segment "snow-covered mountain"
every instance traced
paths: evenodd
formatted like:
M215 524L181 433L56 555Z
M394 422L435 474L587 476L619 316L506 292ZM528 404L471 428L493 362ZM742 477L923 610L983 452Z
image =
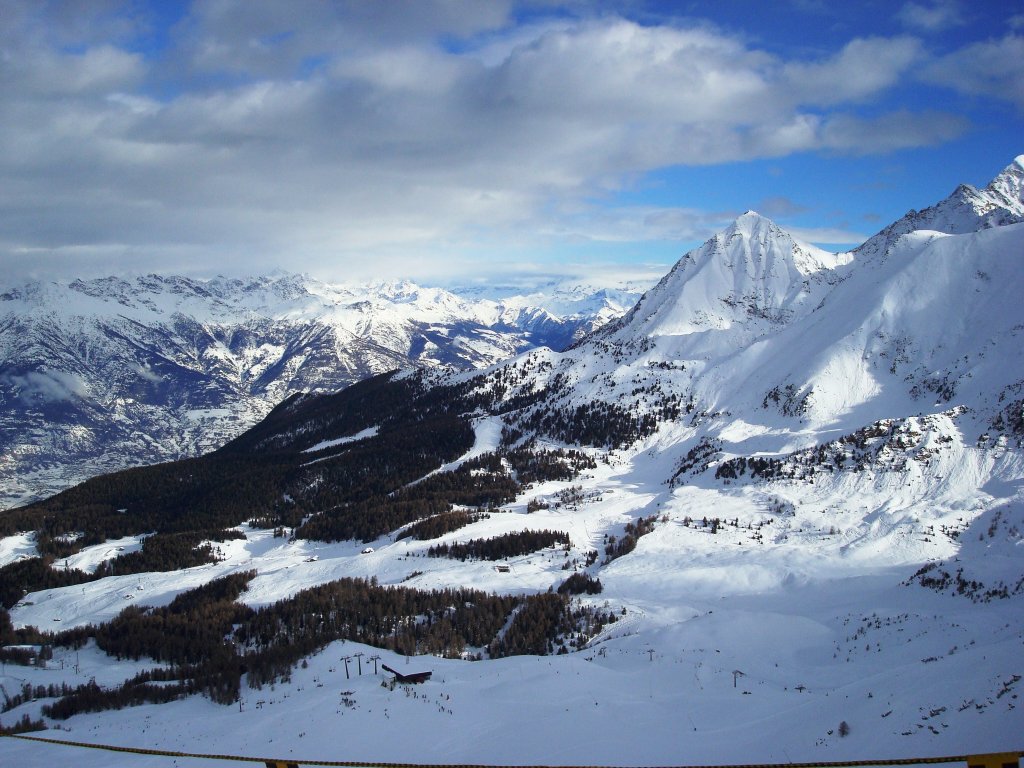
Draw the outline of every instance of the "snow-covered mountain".
M965 234L985 229L1024 221L1024 161L1021 156L1017 158L984 188L979 190L968 184L962 184L948 197L937 204L921 211L912 210L868 241L857 250L862 254L884 252L887 247L905 234L916 231L935 231L951 234Z
M556 316L588 321L590 332L620 316L634 305L639 297L656 282L657 278L648 279L644 274L623 279L612 276L601 279L560 278L528 283L528 287L521 284L456 285L451 290L466 299L495 301L511 311L518 309L530 311L537 306ZM561 349L568 345L548 344L552 349ZM577 334L567 342L579 340L584 334Z
M33 283L0 290L0 508L48 495L93 475L137 465L196 455L217 447L266 415L275 404L297 391L331 392L374 374L406 366L480 367L537 346L564 347L607 320L624 312L640 292L611 295L600 289L566 291L550 296L461 297L445 289L424 287L406 281L365 285L330 285L302 276L282 274L246 280L220 278L208 281L153 275L128 280L113 277L67 284Z
M247 432L205 458L98 479L34 506L1 515L0 560L32 585L10 613L14 627L96 626L82 652L87 669L70 672L73 651L59 647L39 679L76 684L93 675L105 686L152 697L133 676L156 665L169 684L197 686L243 711L194 696L111 714L80 712L63 721L72 736L121 745L313 760L526 764L712 764L914 758L1020 750L1024 629L1024 309L1018 298L1024 266L1020 157L982 192L962 187L929 211L909 215L849 254L832 255L800 242L752 211L684 258L630 312L562 352L536 348L478 370L409 372L376 377L329 396L292 395ZM223 616L206 658L194 645L186 676L169 650L118 663L108 657L130 635L169 633L205 600L203 617ZM517 603L497 606L483 594L449 591L380 619L380 607L351 619L339 579L354 577L380 606L404 591L481 589ZM364 659L373 654L394 669L435 673L423 688L383 687ZM12 760L57 759L63 747L0 743ZM2 720L39 716L56 694L19 702ZM246 582L235 605L224 581L187 593L224 575ZM290 659L276 676L259 676L270 657ZM203 666L226 656L230 680ZM41 551L57 555L54 568L32 558ZM359 675L342 663L364 653ZM85 708L93 688L68 699ZM128 601L156 608L120 613ZM474 663L429 654L492 658Z
M609 400L639 402L622 393L623 377L665 384L659 365L677 366L669 386L692 399L702 413L726 410L767 432L801 432L814 440L821 429L854 427L874 419L911 414L953 402L970 402L975 419L992 419L998 406L1017 392L1023 373L1020 341L1022 316L1018 306L1021 265L1016 259L1022 227L1015 224L958 235L925 230L905 234L889 247L887 260L862 259L858 250L829 262L809 258L801 264L797 257L813 254L763 218L748 212L725 232L689 255L623 319L599 331L561 363L567 374L594 366L586 357L597 343L613 348L622 367L596 391ZM773 413L799 417L799 427L780 430ZM741 254L759 253L762 264L745 263Z

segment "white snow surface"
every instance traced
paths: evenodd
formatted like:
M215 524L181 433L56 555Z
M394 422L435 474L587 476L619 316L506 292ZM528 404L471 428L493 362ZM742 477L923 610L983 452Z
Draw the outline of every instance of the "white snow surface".
M335 439L325 440L303 451L303 453L313 453L322 450L359 441L376 435L380 428L375 426L363 430L355 434Z
M564 388L546 407L569 408L600 399L635 413L654 412L665 395L678 395L690 408L629 448L592 451L598 465L572 481L539 483L485 518L442 538L450 543L526 529L566 531L572 546L510 558L500 574L491 562L424 557L431 542L397 538L397 530L369 543L290 541L244 526L245 539L220 543L221 562L184 571L122 577L30 594L11 613L15 626L68 627L110 619L128 602L162 606L187 589L236 571L258 571L242 601L259 607L345 575L426 589L458 585L518 595L552 589L636 518L655 516L655 526L628 555L587 568L605 590L582 600L618 617L579 653L478 662L404 657L348 642L331 644L283 682L257 690L243 686L241 706L224 707L197 696L169 704L73 717L46 736L128 746L282 759L495 764L657 765L802 762L937 756L1020 750L1024 745L1024 436L1012 425L1024 422L1024 307L1019 300L1024 264L1024 225L1017 219L1024 155L982 192L961 190L915 218L929 229L898 222L852 254L830 255L799 242L754 212L688 255L620 321L563 354L537 349L481 372L445 374L458 380L504 373L510 398L558 379ZM0 760L10 765L165 765L167 761L0 739ZM6 668L4 691L37 682L85 682L89 673L61 649L45 669ZM375 654L396 670L434 673L423 686L386 688L366 658ZM771 477L715 475L733 457L773 459L785 470ZM486 415L474 420L475 446L447 469L498 445L503 419ZM87 648L91 673L116 682L136 671ZM957 575L967 587L927 588L920 583L922 565ZM3 723L40 713L39 700L0 715ZM28 539L0 540L0 553L25 553ZM341 657L364 651L361 675L351 662L347 677ZM563 504L559 492L579 485L583 501ZM398 298L415 292L399 283L388 289ZM91 563L106 553L94 548L79 556ZM692 456L700 445L708 446L703 464ZM533 499L550 506L527 514ZM716 533L702 520L720 520Z
M25 558L37 557L38 553L34 540L34 533L24 533L16 535L0 538L0 567Z
M803 761L915 756L1017 749L1021 720L1013 677L1022 673L1024 616L1021 597L984 604L902 583L923 563L973 552L967 567L999 559L983 577L1023 575L1021 542L986 537L995 510L1004 509L1004 525L1024 528L1021 461L998 467L989 452L956 444L948 460L915 474L851 473L809 487L797 484L668 487L656 480L669 467L657 450L615 456L583 479L594 495L577 509L558 507L525 514L526 498L554 499L568 483L538 484L523 499L445 539L481 538L523 528L565 530L572 538L575 559L640 515L658 514L660 521L634 552L597 570L606 590L586 602L612 609L620 618L581 653L475 662L419 657L408 659L352 643L334 643L294 672L291 681L259 690L243 687L242 711L197 697L169 704L73 717L45 736L118 745L293 759L620 765ZM497 573L492 564L422 557L430 543L382 537L365 556L362 543L291 542L245 527L246 539L218 544L224 559L219 564L175 572L127 576L33 594L11 614L16 624L68 627L111 619L129 602L160 606L187 589L234 571L255 568L260 572L242 599L251 606L265 605L316 584L351 575L428 589L456 584L509 593L538 592L561 582L566 553L554 549L510 559L510 573ZM90 666L73 674L72 651L60 650L44 671L10 667L0 683L9 691L21 683L83 682L100 669L111 685L145 666L91 656ZM86 765L138 765L135 758L2 740L0 754L12 764L41 765L73 759ZM399 671L433 671L426 685L388 692L365 660L375 653ZM740 522L713 535L683 521L713 515ZM346 679L340 656L364 651L363 674ZM919 490L947 473L954 475L943 491L923 500ZM793 516L779 517L770 508L779 497L793 501ZM4 714L0 721L38 713L38 701ZM943 525L965 529L960 541L935 533ZM746 525L769 521L760 544ZM851 726L849 737L836 734L843 720ZM995 478L1017 477L1010 489Z
M71 556L58 561L54 567L64 567L81 570L92 574L99 565L120 555L141 551L144 536L127 536L119 539L109 540L103 544L84 548L77 553Z

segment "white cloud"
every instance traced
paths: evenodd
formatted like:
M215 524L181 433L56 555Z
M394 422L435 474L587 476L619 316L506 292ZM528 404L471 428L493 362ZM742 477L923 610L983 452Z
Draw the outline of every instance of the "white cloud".
M200 73L230 71L258 77L290 77L312 57L325 56L335 58L419 45L433 47L438 37L462 38L501 28L508 22L511 5L507 0L494 0L482 3L475 0L393 0L387 3L340 0L325 2L318 0L293 0L283 3L273 0L199 0L192 4L189 15L178 31L175 65Z
M897 14L897 18L908 27L925 32L936 32L962 25L964 21L960 3L955 0L933 0L929 2L907 2L902 6Z
M87 388L82 380L77 376L59 371L30 371L23 375L6 375L0 379L0 383L10 388L15 396L26 403L33 403L39 400L50 402L68 401L88 394Z
M911 67L924 56L920 41L912 38L867 38L850 41L835 57L821 61L792 63L785 66L785 74L794 93L799 95L801 102L822 105L839 104L867 99L896 84Z
M793 226L787 226L786 230L791 233L798 239L808 243L812 243L820 246L837 245L850 246L862 243L870 236L839 227L813 227L809 228Z
M964 118L939 112L914 113L907 111L897 111L874 118L868 119L846 114L838 114L823 125L819 135L820 147L850 154L859 154L889 152L907 148L935 145L958 137L966 131L967 123Z
M338 277L360 270L400 272L495 244L533 246L544 238L683 238L705 230L709 214L644 211L629 235L618 210L589 218L572 213L653 169L774 157L809 151L866 154L945 141L964 130L964 121L946 114L876 111L869 120L853 111L878 99L921 64L920 44L909 38L856 38L832 55L794 62L709 27L643 26L612 17L580 21L565 19L514 28L506 3L409 2L401 13L383 13L377 4L201 1L171 34L169 51L151 60L108 43L93 44L74 54L53 42L32 12L7 22L0 43L18 62L0 83L5 119L1 122L0 257L10 271L85 259L83 266L123 262L190 267L239 259L248 272L283 262ZM463 47L437 42L481 35Z
M575 211L562 213L542 224L541 232L547 236L565 241L619 243L657 241L699 242L705 240L732 221L740 212L736 211L710 212L691 208L646 206L605 206L589 205Z
M930 65L924 73L925 80L951 87L965 94L973 96L983 95L1010 102L1024 111L1024 36L1017 34L1009 34L1000 39L972 44L938 59Z
M769 218L791 216L806 212L808 208L784 196L772 196L764 199L755 206L755 210Z

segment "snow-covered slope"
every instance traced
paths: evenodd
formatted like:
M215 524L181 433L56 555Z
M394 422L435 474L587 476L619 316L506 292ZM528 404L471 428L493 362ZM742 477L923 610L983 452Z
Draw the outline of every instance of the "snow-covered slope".
M783 450L791 439L818 441L822 429L853 429L880 419L948 407L952 402L970 403L972 429L995 419L1008 402L1018 400L1024 374L1021 339L1024 315L1017 297L1021 278L1024 205L1019 199L1020 157L975 199L985 216L974 221L979 229L963 232L965 220L926 216L935 229L896 234L892 226L852 254L828 254L796 241L770 221L749 211L723 232L686 256L620 320L609 324L561 357L550 375L584 384L567 398L598 398L643 412L673 393L691 403L697 414L727 413L708 429L734 432L737 420L778 437L763 450ZM930 211L955 209L962 188ZM885 258L878 258L877 242L885 235ZM656 387L663 397L633 390Z
M561 348L627 308L578 292L552 299L552 309L573 308L568 314L547 309L543 296L464 299L444 289L419 286L406 281L365 285L330 285L301 276L284 274L247 280L218 278L210 281L152 275L128 280L113 277L67 284L35 283L0 290L0 508L53 493L89 476L130 466L196 455L220 445L260 419L277 403L297 391L331 392L367 376L402 367L447 365L462 368L491 364L538 345Z
M648 292L622 320L605 328L599 336L623 342L640 335L651 337L688 335L742 326L750 333L764 332L778 325L788 323L814 308L829 285L840 280L838 270L848 259L796 240L768 219L749 210L724 231L682 258L654 289Z
M523 656L474 662L399 655L349 641L331 643L272 687L241 685L241 711L194 696L160 706L75 716L64 723L74 740L295 759L484 763L613 764L781 763L970 754L1021 749L1024 652L1024 309L1016 298L1024 271L1024 222L1019 221L1020 158L983 192L973 227L961 215L928 214L929 229L890 227L858 251L833 256L801 243L754 212L686 256L622 318L561 353L539 348L478 370L380 378L331 397L294 397L206 463L151 475L154 506L187 480L229 462L247 487L246 460L268 472L291 460L272 498L274 511L294 508L303 524L291 539L242 523L239 537L218 543L220 562L185 570L117 576L28 594L10 614L15 626L71 627L111 620L128 603L164 606L185 589L252 568L258 572L240 600L257 608L346 576L421 589L473 587L508 595L546 594L577 573L601 580L602 592L578 596L573 606L615 616L598 630L578 627L559 639L582 650L547 657ZM391 526L373 523L418 501L416 487L442 494L463 481L475 492L500 479L516 488L502 503L455 504L466 526L422 539L406 535L420 511ZM364 540L331 541L320 522L345 523L367 499L329 495L386 464L398 475L409 443L415 455L438 451L428 477L374 487L379 501ZM541 529L565 534L569 542L497 560L432 556L431 549ZM101 656L90 640L84 669L71 673L71 652L59 650L42 675L55 682L93 674L114 684L138 671ZM424 687L387 689L366 659L377 654L394 669L435 673ZM85 570L139 545L127 535L69 555ZM129 519L146 499L124 503L95 483L80 498ZM56 760L70 748L0 743L12 760ZM34 554L30 537L5 538L0 553L9 563ZM962 211L963 187L930 211ZM78 514L72 493L40 509ZM39 715L42 702L26 702L0 719ZM538 474L541 458L572 471ZM343 665L362 652L362 675ZM455 437L438 450L435 437L449 429Z
M983 189L979 190L969 184L962 184L948 197L937 204L921 211L912 210L858 248L857 252L864 255L882 253L904 234L920 230L937 231L949 234L963 234L1024 221L1024 155L1020 155Z

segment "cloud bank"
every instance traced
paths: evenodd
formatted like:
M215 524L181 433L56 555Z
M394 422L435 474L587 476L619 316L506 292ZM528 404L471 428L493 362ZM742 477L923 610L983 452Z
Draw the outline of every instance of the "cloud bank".
M672 209L640 211L614 204L614 196L650 171L821 152L856 156L938 144L962 135L969 122L957 112L890 105L884 96L913 78L1023 104L1018 36L976 45L938 59L914 36L859 36L826 55L788 57L708 24L692 21L646 25L615 15L537 14L526 21L512 3L410 1L392 4L208 0L169 20L102 2L51 7L11 1L0 21L0 178L0 256L10 271L146 271L169 263L185 270L300 268L334 278L374 275L460 272L493 247L528 250L564 237L603 240L706 236L716 214ZM939 9L910 3L902 11L908 26L940 25Z

